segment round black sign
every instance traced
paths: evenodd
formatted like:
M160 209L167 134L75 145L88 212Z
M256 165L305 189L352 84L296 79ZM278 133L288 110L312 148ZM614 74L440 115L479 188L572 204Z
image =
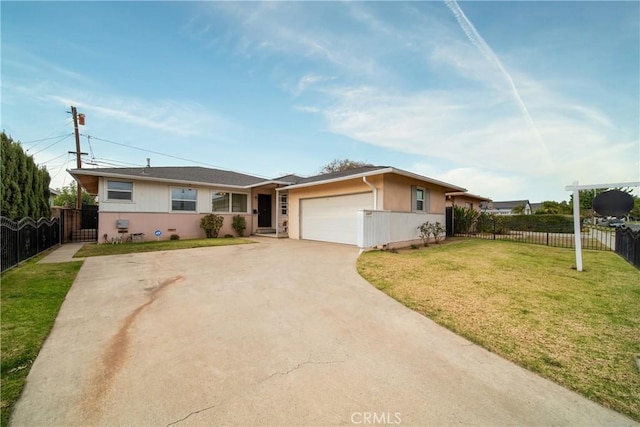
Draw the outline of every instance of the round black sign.
M633 197L628 193L618 190L610 190L605 192L604 192L597 195L593 202L593 209L599 214L605 216L611 216L620 217L625 215L633 209L634 203Z

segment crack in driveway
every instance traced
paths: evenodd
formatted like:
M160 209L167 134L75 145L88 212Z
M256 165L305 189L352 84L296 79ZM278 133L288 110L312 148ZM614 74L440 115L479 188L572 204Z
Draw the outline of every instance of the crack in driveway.
M309 359L308 360L297 364L296 366L289 370L285 372L276 372L268 376L259 382L262 383L270 379L275 376L284 376L302 367L302 366L310 364L315 365L331 364L344 363L346 360L323 361L313 361Z
M309 360L299 363L294 367L284 372L276 372L266 377L259 382L262 383L276 376L284 376L300 368L305 365L322 365L342 363L346 362L343 360L317 361L313 361L309 359ZM171 422L164 427L169 427L173 425L176 425L187 419L193 415L200 413L205 412L221 405L221 403L217 403L215 404L199 410L193 411L184 417L178 420Z
M211 406L198 410L192 412L180 419L172 422L166 425L165 427L170 427L168 426L176 425L187 419L191 416L202 412L205 412L216 407L220 405L219 403L218 403Z

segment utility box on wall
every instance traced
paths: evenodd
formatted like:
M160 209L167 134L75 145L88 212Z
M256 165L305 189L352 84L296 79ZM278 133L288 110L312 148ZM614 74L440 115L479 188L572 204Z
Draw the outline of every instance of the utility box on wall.
M116 225L118 229L128 229L129 227L129 220L125 219L119 219L116 221Z

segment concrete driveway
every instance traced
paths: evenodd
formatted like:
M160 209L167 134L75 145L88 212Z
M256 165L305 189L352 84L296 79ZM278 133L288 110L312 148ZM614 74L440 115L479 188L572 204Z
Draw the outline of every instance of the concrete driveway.
M11 423L15 426L132 425L144 426L237 425L604 425L636 425L632 421L518 367L449 332L376 290L359 276L354 268L358 252L354 247L299 241L264 239L257 244L87 259L66 299L53 330L31 370L23 396L17 404Z

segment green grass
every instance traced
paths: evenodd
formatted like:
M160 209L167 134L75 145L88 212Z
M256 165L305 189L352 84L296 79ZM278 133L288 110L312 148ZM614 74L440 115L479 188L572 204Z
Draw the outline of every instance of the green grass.
M640 272L614 253L603 251L583 251L584 272L578 272L571 267L575 265L573 250L501 241L469 239L412 251L364 253L358 260L358 270L363 277L393 298L485 348L610 408L640 421L640 375L634 359L640 353Z
M136 243L108 244L109 243L97 244L85 244L73 257L85 257L109 255L115 255L136 253L173 250L206 247L222 246L243 244L256 243L248 239L236 238L211 238L209 239L166 240L160 241L152 241Z
M83 262L76 262L60 264L36 264L38 257L2 274L1 279L0 301L2 334L1 339L1 377L2 385L1 408L1 425L6 426L13 406L21 394L27 374L51 329L61 305Z

